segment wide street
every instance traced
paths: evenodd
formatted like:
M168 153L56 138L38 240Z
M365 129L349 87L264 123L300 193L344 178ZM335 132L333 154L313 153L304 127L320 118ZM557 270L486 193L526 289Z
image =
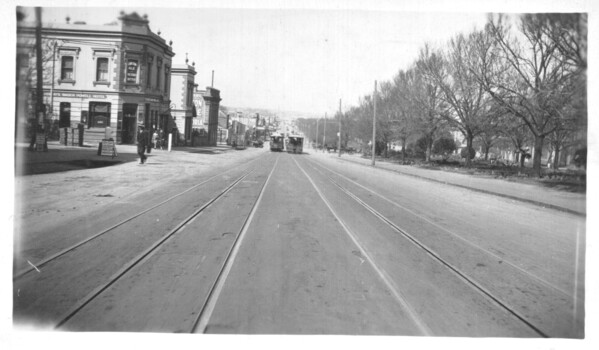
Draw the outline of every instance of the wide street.
M585 300L585 216L370 167L309 149L300 155L269 151L267 147L210 154L154 151L146 166L130 162L107 167L18 177L13 294L15 325L78 331L128 331L250 334L322 334L457 336L470 337L553 337L580 338L584 336Z

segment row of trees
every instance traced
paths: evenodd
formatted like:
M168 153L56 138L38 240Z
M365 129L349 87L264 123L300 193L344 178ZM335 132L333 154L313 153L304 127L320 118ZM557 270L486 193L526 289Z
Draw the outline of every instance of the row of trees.
M491 15L484 29L454 36L443 49L434 48L427 44L420 50L418 58L409 68L400 70L391 80L380 83L380 92L376 94L377 103L376 142L384 147L391 142L400 142L405 153L407 144L421 138L426 149L425 156L429 162L434 142L449 131L459 131L465 141L467 149L472 150L475 144L488 153L489 149L500 142L511 144L516 152L522 155L526 153L528 145L533 144L533 168L535 174L540 175L542 154L548 139L556 168L559 160L559 152L570 142L579 142L578 146L586 146L587 105L586 101L587 37L587 14L570 13L566 14L527 14L519 16ZM370 141L372 137L373 93L361 98L358 106L354 106L344 113L337 113L334 118L342 123L341 141L345 145L350 140ZM299 125L308 136L314 135L316 120L301 120ZM327 140L336 140L337 127L328 125ZM465 157L466 166L470 166L470 157ZM324 129L321 120L320 133Z

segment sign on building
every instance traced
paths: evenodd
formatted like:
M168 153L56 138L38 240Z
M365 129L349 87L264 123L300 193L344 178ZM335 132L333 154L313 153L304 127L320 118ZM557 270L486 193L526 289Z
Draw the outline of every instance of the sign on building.
M128 60L127 64L126 83L130 83L134 84L137 83L138 62L137 60Z

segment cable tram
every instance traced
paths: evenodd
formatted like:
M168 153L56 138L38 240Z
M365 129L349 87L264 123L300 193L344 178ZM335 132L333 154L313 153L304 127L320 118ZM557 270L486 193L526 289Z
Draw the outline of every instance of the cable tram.
M290 153L299 153L299 154L303 153L303 144L304 140L303 136L297 135L289 135L287 145L287 152Z
M228 133L228 144L232 146L233 148L238 149L246 149L246 126L243 124L236 121L233 121Z
M273 133L270 137L270 150L273 151L283 151L284 149L284 136L281 134L277 133Z

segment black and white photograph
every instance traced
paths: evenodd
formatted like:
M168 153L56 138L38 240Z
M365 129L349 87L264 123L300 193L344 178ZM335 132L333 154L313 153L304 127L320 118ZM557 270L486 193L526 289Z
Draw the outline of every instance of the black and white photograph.
M330 1L80 1L23 1L2 4L8 82L3 90L8 112L9 145L4 148L6 193L2 251L2 342L14 349L230 347L235 348L403 348L590 349L597 332L596 218L595 183L587 180L597 170L596 83L597 4L590 1Z

